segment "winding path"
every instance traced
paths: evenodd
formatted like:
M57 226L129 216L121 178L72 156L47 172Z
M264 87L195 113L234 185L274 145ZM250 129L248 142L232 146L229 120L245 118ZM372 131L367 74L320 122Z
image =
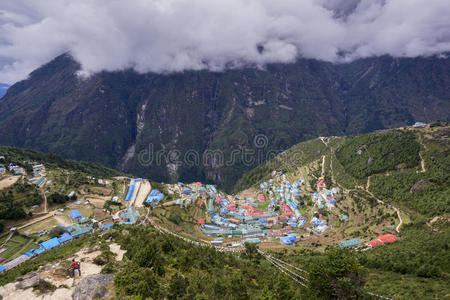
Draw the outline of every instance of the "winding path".
M367 182L365 189L366 192L374 198L375 198L377 202L383 205L386 205L385 202L376 197L373 193L369 191L370 186L370 182L371 176L369 176ZM399 220L399 224L397 225L395 229L398 234L400 232L400 228L403 222L400 212L397 208L392 205L391 206L396 212Z
M418 169L417 173L422 173L426 172L425 163L424 159L422 155L422 151L419 151L419 156L421 160L421 168L420 172ZM423 146L424 150L426 149L424 143L423 145L423 141L421 139L420 144Z

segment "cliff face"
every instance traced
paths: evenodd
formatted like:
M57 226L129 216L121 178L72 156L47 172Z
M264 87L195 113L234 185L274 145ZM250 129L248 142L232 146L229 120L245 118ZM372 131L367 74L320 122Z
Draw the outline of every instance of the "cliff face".
M449 120L450 104L450 59L427 58L399 59L384 57L359 60L349 64L336 65L312 60L302 60L290 65L269 65L266 70L246 69L216 73L204 71L166 75L140 74L130 71L101 73L84 80L74 75L80 66L68 56L63 55L33 72L28 79L12 86L0 103L0 144L5 144L57 153L70 158L97 161L113 167L157 180L208 180L227 188L231 187L243 172L250 169L275 153L303 140L320 135L336 135L358 133L410 124L416 121Z

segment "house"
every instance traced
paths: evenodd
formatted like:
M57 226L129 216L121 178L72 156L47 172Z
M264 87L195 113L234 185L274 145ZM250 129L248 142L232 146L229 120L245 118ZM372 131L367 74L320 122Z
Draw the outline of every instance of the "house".
M59 237L58 240L60 244L62 244L73 239L73 238L69 233L65 233Z
M222 245L223 241L222 239L215 239L217 240L213 240L209 243L211 243L211 245Z
M426 124L422 122L414 122L416 123L412 126L415 128L422 128L426 126Z
M93 228L92 224L86 225L88 226L84 226L77 224L75 224L74 229L71 233L72 237L75 238L85 235L87 235Z
M266 217L267 224L270 225L270 226L278 223L278 217L268 217L267 219Z
M353 247L361 244L363 242L357 238L353 238L355 239L346 240L339 242L339 246L340 248Z
M78 220L82 218L83 217L81 213L77 210L71 210L69 213L71 218L74 220Z
M57 237L55 237L51 239L43 242L39 244L40 246L46 250L49 250L60 245L60 243Z
M379 235L377 238L377 240L379 240L383 242L384 243L392 243L396 241L397 239L397 237L391 234L387 234L383 235Z
M377 239L378 240L374 240L367 242L367 245L371 247L375 247L383 244L383 242L382 241Z
M233 218L229 218L228 220L230 223L237 224L237 225L241 223L241 221L237 219Z
M282 244L289 245L293 245L293 244L296 240L296 236L294 235L290 235L292 236L280 237L280 241Z
M123 211L119 212L120 218L123 221L120 221L120 224L135 224L138 219L140 215L139 214L136 210L134 206L130 206L130 207Z

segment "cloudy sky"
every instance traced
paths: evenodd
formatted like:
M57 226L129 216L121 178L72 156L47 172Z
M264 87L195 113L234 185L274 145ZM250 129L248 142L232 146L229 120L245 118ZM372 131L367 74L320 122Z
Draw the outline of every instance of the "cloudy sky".
M348 61L361 57L384 55L405 56L434 55L450 51L450 9L449 0L41 0L0 0L0 82L11 83L26 78L29 72L62 53L69 52L82 65L83 73L88 74L103 70L119 70L131 67L140 72L174 72L189 69L204 69L219 70L247 65L261 66L273 62L293 62L298 56L336 62Z

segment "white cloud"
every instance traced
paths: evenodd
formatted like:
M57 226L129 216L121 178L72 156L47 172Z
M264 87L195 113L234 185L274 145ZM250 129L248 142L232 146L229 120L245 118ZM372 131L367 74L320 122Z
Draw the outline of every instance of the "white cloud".
M131 67L140 72L167 72L204 69L221 70L227 67L237 67L248 64L259 66L273 62L292 62L299 57L313 58L334 62L387 54L395 56L414 56L439 54L450 50L450 7L447 0L215 0L2 0L0 4L0 82L12 83L26 77L29 72L62 53L69 52L82 66L84 74L107 70L119 70ZM347 53L345 58L338 53Z

